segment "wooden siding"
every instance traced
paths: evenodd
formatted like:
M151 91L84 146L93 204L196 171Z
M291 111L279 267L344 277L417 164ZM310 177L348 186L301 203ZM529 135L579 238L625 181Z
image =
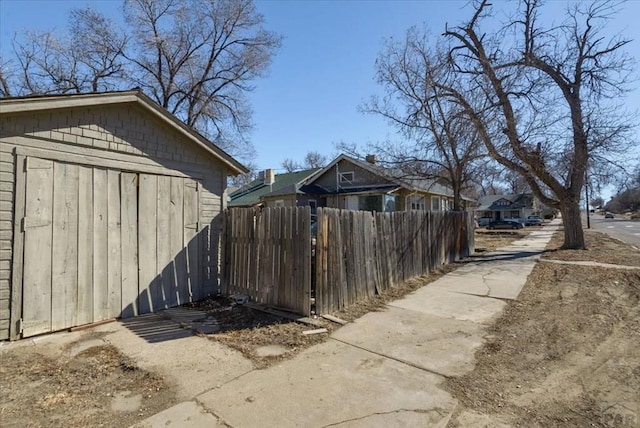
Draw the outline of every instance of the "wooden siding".
M203 257L199 266L203 280L202 285L207 292L216 292L218 287L218 275L220 214L225 204L222 197L226 184L226 172L223 165L203 150L190 142L181 134L139 107L128 105L99 106L0 116L0 339L7 339L9 334L14 232L14 225L22 219L14 217L15 201L22 196L15 193L17 157L22 156L32 156L40 158L115 169L126 172L138 172L179 177L195 177L202 181L198 211L203 227L204 239L199 239L197 245L201 246ZM78 173L78 186L86 185L87 181L83 177L84 172L81 168ZM90 275L89 267L85 264L77 267L85 275ZM90 227L83 219L72 227L83 228ZM81 194L93 193L93 189L78 187ZM77 296L82 299L92 299L94 296ZM110 218L112 227L119 219ZM78 264L87 263L80 258ZM14 294L19 297L18 290L13 290ZM90 241L81 245L93 245ZM111 192L115 185L112 181Z
M346 188L373 185L382 185L393 184L391 181L377 174L373 174L369 171L354 164L346 160L342 160L338 162L337 166L340 173L347 172L354 172L354 180L350 183L340 183L340 187ZM329 189L336 189L336 167L334 166L315 180L313 183Z

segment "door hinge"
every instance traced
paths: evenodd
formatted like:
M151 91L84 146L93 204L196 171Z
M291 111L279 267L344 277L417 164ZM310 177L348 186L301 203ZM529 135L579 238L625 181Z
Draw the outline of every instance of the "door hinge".
M20 335L23 333L24 327L23 318L19 318L17 322L17 330Z

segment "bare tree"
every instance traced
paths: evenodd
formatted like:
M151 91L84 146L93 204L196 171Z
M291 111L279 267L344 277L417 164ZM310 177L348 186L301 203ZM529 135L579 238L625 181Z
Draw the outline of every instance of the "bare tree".
M325 166L327 162L327 157L323 155L316 151L309 151L306 155L304 159L303 167L309 169L317 168L321 168Z
M288 173L294 172L302 169L302 165L297 162L289 158L284 159L281 164L282 169L283 169Z
M429 34L414 27L408 31L404 41L388 40L385 48L376 61L377 82L385 88L385 95L382 99L375 97L361 107L362 111L379 115L389 121L408 142L403 144L382 143L375 145L374 150L383 156L387 163L415 178L438 178L452 188L454 196L454 210L462 210L462 191L474 182L478 161L487 155L481 151L482 143L473 126L458 103L439 95L438 89L431 82L444 79L451 71L443 60L443 51L428 49Z
M288 158L281 163L281 167L287 172L293 172L305 169L309 169L320 168L324 167L328 161L327 157L323 155L316 151L309 151L305 156L303 162L298 162Z
M132 80L162 106L183 119L189 125L201 130L223 147L238 155L247 149L246 137L251 128L251 110L245 94L253 89L252 81L265 74L275 51L280 45L281 37L263 28L264 18L257 11L252 0L217 1L213 0L124 0L125 19L132 32L132 40L124 54L133 66Z
M17 36L14 43L15 58L0 60L0 96L17 95L90 92L138 87L162 106L233 154L247 160L253 158L254 150L248 139L252 112L246 96L256 79L265 75L275 52L281 43L281 37L265 29L263 16L256 10L253 0L124 0L123 9L126 25L124 29L90 8L72 10L67 35L58 37L51 32L28 32Z
M126 42L126 37L113 22L90 8L72 10L69 17L70 33L59 38L50 31L29 31L14 39L14 50L16 54L17 70L11 70L8 63L4 66L2 83L4 95L21 94L78 93L104 91L118 88L120 81L124 76L124 66L121 54Z
M617 10L611 3L573 4L567 12L567 18L563 25L547 28L538 22L539 0L523 0L516 16L500 32L484 33L480 24L490 13L491 6L487 0L476 3L474 17L461 25L446 29L444 36L451 43L448 61L455 71L455 78L433 82L440 95L455 100L463 109L475 126L489 153L500 164L524 177L535 195L545 204L562 212L564 226L564 247L577 249L585 247L579 205L589 159L594 156L610 160L627 149L630 140L626 139L631 125L617 101L625 92L633 62L622 50L629 41L616 37L608 39L601 34L603 23ZM467 96L477 90L482 90L487 96L480 102ZM510 45L504 40L514 40Z

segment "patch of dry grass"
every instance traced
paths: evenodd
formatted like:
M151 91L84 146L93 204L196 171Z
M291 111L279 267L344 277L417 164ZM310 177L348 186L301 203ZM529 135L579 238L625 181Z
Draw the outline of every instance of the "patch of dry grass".
M561 227L554 235L548 246L543 258L555 260L576 261L592 261L596 262L632 266L640 266L640 251L629 245L613 238L603 233L591 230L585 230L585 236L586 250L560 250L563 240L563 230Z

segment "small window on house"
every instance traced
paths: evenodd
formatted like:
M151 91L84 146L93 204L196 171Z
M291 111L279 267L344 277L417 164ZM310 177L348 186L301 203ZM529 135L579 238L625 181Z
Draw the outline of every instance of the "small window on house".
M354 173L352 172L343 172L339 174L339 179L340 183L349 183L353 182L354 178Z
M313 214L316 214L317 210L317 201L315 200L309 200L308 203L311 209L311 213Z
M284 201L285 200L275 200L274 205L275 203L275 207L283 207L285 206Z
M432 197L431 200L431 210L434 211L440 211L440 198L438 197Z
M409 201L409 205L411 210L419 210L423 211L426 209L424 197L420 196L411 196Z

